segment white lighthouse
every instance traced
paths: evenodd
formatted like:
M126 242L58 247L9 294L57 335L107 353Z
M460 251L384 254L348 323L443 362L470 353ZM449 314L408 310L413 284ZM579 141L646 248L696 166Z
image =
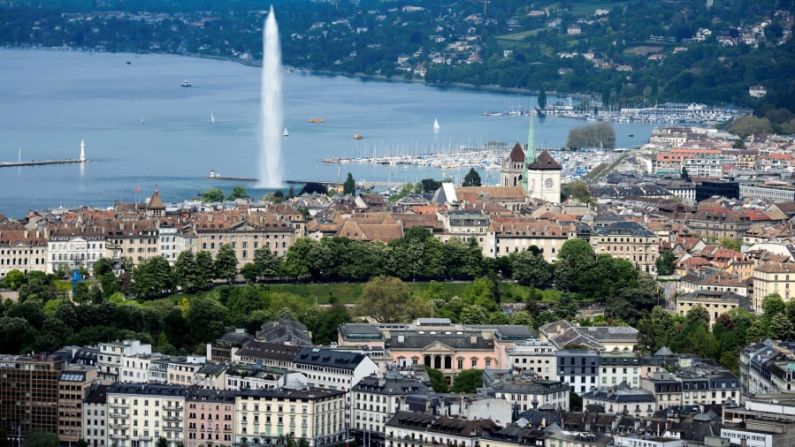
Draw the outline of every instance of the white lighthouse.
M81 163L85 163L86 162L85 145L85 141L83 140L81 140L80 149L80 153L79 160Z

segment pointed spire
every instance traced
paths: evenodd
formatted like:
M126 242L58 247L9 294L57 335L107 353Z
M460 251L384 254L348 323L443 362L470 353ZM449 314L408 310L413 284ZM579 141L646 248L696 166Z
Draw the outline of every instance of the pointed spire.
M525 153L525 157L523 175L523 183L525 190L529 192L528 166L535 161L535 139L534 116L534 111L529 111L529 118L528 141Z

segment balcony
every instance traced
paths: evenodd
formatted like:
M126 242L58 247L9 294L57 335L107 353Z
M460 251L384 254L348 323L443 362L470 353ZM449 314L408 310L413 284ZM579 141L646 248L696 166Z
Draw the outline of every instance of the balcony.
M165 421L174 422L178 422L182 421L182 419L181 417L173 416L164 416L163 419Z
M117 429L124 430L128 428L126 424L116 423L110 423L109 426L109 428L113 429Z
M182 432L184 428L180 427L164 427L163 430L171 432Z
M123 413L111 413L110 415L109 413L109 418L114 419L124 419L129 418L129 414Z

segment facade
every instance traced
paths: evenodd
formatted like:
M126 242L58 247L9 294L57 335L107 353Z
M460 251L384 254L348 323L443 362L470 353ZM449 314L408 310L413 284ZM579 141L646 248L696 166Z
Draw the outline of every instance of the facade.
M4 278L11 270L18 270L23 273L27 273L35 271L45 272L47 267L47 241L43 234L38 231L18 230L12 230L2 229L0 232L0 278Z
M384 436L385 423L391 419L405 404L407 397L412 394L426 394L430 391L423 383L417 380L388 375L384 378L370 376L363 379L351 389L351 406L350 429L352 435L360 445L383 446L385 441Z
M721 405L727 402L739 402L742 388L738 379L728 371L707 371L695 369L687 369L674 374L663 372L654 374L641 380L641 388L653 393L657 405L657 409L661 410L671 406L694 405Z
M106 411L107 413L107 391L108 385L103 385L95 383L88 390L82 406L82 437L90 447L104 447L108 445L108 429Z
M251 390L239 392L235 398L235 423L236 431L235 442L239 444L276 444L283 436L291 436L297 440L305 440L310 447L341 444L345 436L345 407L346 395L345 391L311 388L306 389Z
M740 183L739 187L741 199L766 200L772 202L791 202L795 201L795 186L791 183L780 181L770 181L766 182L756 182Z
M753 288L754 292L753 301L753 309L758 313L762 313L762 304L765 297L772 294L778 294L787 303L795 294L795 263L778 263L770 262L761 264L754 269L753 276Z
M367 356L360 353L316 348L304 348L295 356L293 369L304 374L308 382L311 386L323 389L348 391L362 379L378 371L377 365Z
M618 385L624 383L631 387L636 388L640 386L641 364L641 358L633 352L599 352L599 387L613 387Z
M112 254L112 259L126 259L136 266L142 262L156 256L160 256L160 242L158 229L156 221L148 219L135 220L137 221L115 223L111 226L106 227L107 247Z
M484 419L468 420L443 416L438 417L418 412L399 412L386 423L385 431L386 447L424 447L433 445L465 447L478 447L480 438L500 429L492 420Z
M598 370L599 358L597 352L588 350L578 349L572 350L560 350L555 353L556 357L557 373L559 380L571 386L571 391L578 394L582 394L598 386Z
M750 395L765 394L786 394L795 393L795 371L792 366L795 361L795 343L790 341L784 341L765 340L765 341L751 344L741 351L740 360L740 368L743 390Z
M99 353L97 357L97 368L100 379L108 383L112 383L118 381L125 381L120 376L122 365L127 365L122 360L130 357L142 355L152 355L151 345L143 343L137 340L126 340L99 344Z
M184 447L195 447L211 445L220 446L233 446L235 430L235 396L233 392L192 388L186 396L186 404L184 430Z
M534 372L539 378L546 380L558 380L557 369L557 363L555 353L558 349L549 342L543 342L539 340L530 340L507 349L507 354L508 362L506 367L514 369L530 371Z
M526 159L527 167L526 169L527 181L526 185L528 197L552 203L560 203L561 199L561 174L562 168L560 164L554 160L548 151L544 151L536 158L530 158ZM530 153L534 154L534 150Z
M616 222L599 230L591 238L591 243L594 247L594 251L598 254L606 254L629 261L637 268L648 273L656 274L656 261L659 256L659 237L654 233L638 223L632 222Z
M120 447L140 447L155 446L159 438L164 438L171 447L184 443L185 399L188 390L184 387L158 384L114 384L107 389L107 421L109 437L109 445L116 445Z
M0 428L14 439L24 438L31 431L41 431L58 434L59 423L58 404L59 390L62 362L56 358L1 355L0 360L0 417Z
M84 367L70 366L60 372L58 383L58 440L63 443L74 443L82 438L83 430L83 402L86 397L91 386L97 379L96 369L92 367Z
M496 217L491 220L486 236L484 248L484 256L493 257L505 256L514 253L528 251L532 246L538 249L547 262L555 261L562 246L566 241L576 237L576 228L572 225L561 224L546 220L509 217Z
M210 252L215 257L222 245L229 245L234 249L238 262L238 268L242 268L245 264L253 262L255 251L260 248L267 248L278 256L283 256L298 237L302 235L292 223L277 219L274 215L263 213L252 213L242 216L229 216L221 212L205 214L195 225L196 238L196 249Z
M81 267L91 271L95 262L101 258L109 258L112 252L108 249L104 230L99 227L63 227L50 229L47 244L47 261L46 272L51 273L60 270L70 270Z
M638 388L631 388L625 384L611 387L601 387L590 390L583 395L583 409L590 405L601 405L607 413L614 414L626 414L638 417L651 417L657 409L654 396L651 392Z
M489 391L498 399L504 400L513 405L514 410L519 413L543 406L561 411L569 411L569 402L570 386L559 381L547 380L526 380L520 377L506 377L491 385Z
M694 306L700 306L707 310L709 317L709 323L711 328L717 321L719 316L727 313L736 308L740 308L746 310L750 310L750 299L732 292L719 292L703 290L693 292L676 297L676 313L684 317Z

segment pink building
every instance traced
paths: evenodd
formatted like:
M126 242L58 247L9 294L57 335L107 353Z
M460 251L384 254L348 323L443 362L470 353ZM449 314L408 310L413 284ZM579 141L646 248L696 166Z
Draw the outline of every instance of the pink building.
M186 398L185 425L184 443L186 447L232 446L234 442L234 409L235 395L233 391L227 391L204 389L191 389Z

